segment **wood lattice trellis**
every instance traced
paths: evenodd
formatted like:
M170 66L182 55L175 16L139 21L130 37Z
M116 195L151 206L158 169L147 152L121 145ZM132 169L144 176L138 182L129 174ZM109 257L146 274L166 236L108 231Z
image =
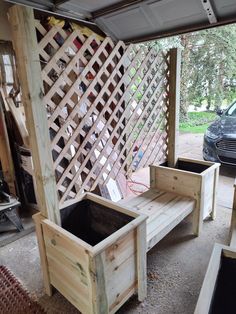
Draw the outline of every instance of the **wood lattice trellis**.
M103 186L107 184L110 179L116 180L121 173L128 174L138 168L146 167L151 164L158 164L166 160L167 152L169 61L169 53L157 53L155 50L133 45L126 46L123 42L114 43L109 37L103 38L94 34L86 37L81 30L75 26L66 29L63 23L55 25L43 24L36 20L38 43L45 93L44 101L47 107L52 152L58 190L61 204L70 199L75 198L84 191L94 190L98 185Z

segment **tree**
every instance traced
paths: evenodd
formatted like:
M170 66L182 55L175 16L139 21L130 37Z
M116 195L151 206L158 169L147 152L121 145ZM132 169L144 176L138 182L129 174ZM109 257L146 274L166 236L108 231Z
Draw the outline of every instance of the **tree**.
M236 95L236 25L229 25L227 26L214 28L192 33L185 34L175 37L153 41L145 44L149 47L155 47L158 49L166 50L175 47L182 47L182 53L181 90L180 101L180 114L181 120L186 120L189 105L193 105L200 108L205 101L207 104L207 109L215 109L221 106L223 100L230 102Z
M230 101L232 97L232 92L235 88L235 86L227 86L227 82L232 80L235 76L236 72L236 61L235 57L236 49L235 39L236 33L236 25L230 25L232 26L221 27L210 29L194 33L188 35L191 36L190 45L186 47L190 52L190 58L189 85L189 92L187 102L196 106L201 106L204 99L207 101L207 109L215 109L221 106L224 99Z

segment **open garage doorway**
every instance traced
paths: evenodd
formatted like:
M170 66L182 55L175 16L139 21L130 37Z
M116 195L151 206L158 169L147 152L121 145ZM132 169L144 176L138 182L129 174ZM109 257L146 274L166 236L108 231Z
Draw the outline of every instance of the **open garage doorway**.
M236 48L235 37L236 39L236 25L232 24L226 26L185 34L169 38L148 42L141 44L154 47L157 49L169 49L175 47L181 48L181 72L180 105L179 135L178 144L178 155L189 158L200 159L222 163L221 170L220 185L224 192L224 200L230 208L232 207L233 187L233 182L236 175L236 111L233 105L236 99L236 62L235 58ZM144 184L148 184L146 173L143 169L140 174L134 174L134 181ZM219 196L223 194L219 191Z

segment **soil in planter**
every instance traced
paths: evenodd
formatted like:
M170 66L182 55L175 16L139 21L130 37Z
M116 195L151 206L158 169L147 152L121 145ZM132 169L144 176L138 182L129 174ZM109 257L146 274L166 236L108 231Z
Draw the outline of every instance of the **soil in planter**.
M207 165L200 164L198 163L182 161L183 160L178 160L176 168L178 169L187 171L197 173L201 173L207 169L210 167Z
M214 293L210 311L210 314L236 314L236 259L231 258L222 256L221 261L221 265L220 267L216 284L216 288Z
M84 200L65 208L61 210L61 214L62 226L63 228L84 241L93 246L97 244L124 226L134 219L134 218L127 215L114 210L110 208L96 203L90 200Z
M175 168L181 170L197 173L201 173L210 167L207 165L200 164L198 163L190 162L179 160L176 165ZM167 167L167 163L165 163L161 165Z

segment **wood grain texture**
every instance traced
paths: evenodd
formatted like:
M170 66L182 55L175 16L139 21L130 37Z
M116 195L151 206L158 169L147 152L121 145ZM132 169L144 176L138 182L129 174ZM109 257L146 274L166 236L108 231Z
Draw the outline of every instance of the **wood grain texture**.
M77 241L73 239L63 232L63 229L48 221L44 220L42 224L46 255L48 263L48 270L51 284L55 287L75 306L83 313L92 313L92 293L91 284L92 286L89 267L89 257L88 252L84 246Z
M220 245L215 244L210 260L202 287L200 293L194 314L208 314L210 310L210 307L213 295L220 266L221 257L222 249Z
M60 207L72 199L77 199L83 191L92 191L98 187L104 188L113 180L117 180L120 175L127 175L137 168L141 168L153 163L158 164L166 160L167 152L167 118L168 112L167 105L168 101L166 92L168 88L169 58L169 53L158 53L153 49L149 50L132 45L127 46L122 42L115 43L107 36L102 42L95 34L87 37L82 34L78 28L68 32L58 25L46 25L38 21L34 21L39 38L38 47L41 63L42 77L46 93L44 97L44 101L48 109L48 121L51 137L51 148L54 158L54 167L60 199Z
M146 222L145 220L137 229L137 267L138 287L138 298L140 302L144 301L147 295L147 257L146 253L147 249L146 240Z
M104 293L107 297L107 303L109 307L109 313L114 311L118 304L123 304L125 298L126 301L126 292L131 291L135 292L137 288L138 284L137 256L137 230L131 230L122 237L108 247L107 247L105 251L99 254L99 261L103 270L106 275L104 277L105 280L100 288L101 291L106 291ZM140 282L142 288L143 284L144 283ZM145 250L143 253L145 258Z
M9 15L16 57L18 74L20 79L22 91L22 100L25 107L26 118L30 139L30 145L33 161L35 178L37 189L36 195L37 197L37 202L42 213L52 221L60 225L60 219L57 193L53 168L47 120L47 116L45 104L43 101L43 94L44 94L41 73L35 28L33 9L27 7L15 5L10 8Z
M157 189L176 193L180 195L191 197L196 200L196 205L193 216L193 224L194 234L198 235L202 227L202 220L209 216L215 216L215 209L217 189L219 168L219 163L214 163L202 161L198 161L194 159L180 158L179 157L176 164L177 166L179 161L183 161L188 164L189 171L176 168L159 166L156 167L152 166L150 167L151 175L150 186ZM195 168L199 164L201 171L191 171L191 163Z
M236 180L234 186L234 191L233 204L231 220L230 231L230 247L236 248Z
M170 67L170 71L168 79L169 79L169 101L168 112L169 110L168 123L169 126L168 131L168 166L173 167L177 161L178 151L177 152L178 144L179 120L180 93L180 82L181 60L181 51L179 48L175 48L170 51L170 61L169 59Z
M141 213L147 215L148 218L146 224L146 246L147 252L170 232L173 228L177 225L186 217L195 210L195 202L193 198L181 196L176 193L168 192L152 188L146 192L145 192L131 200L126 202L122 200L122 204L131 209L136 210Z
M195 314L208 314L212 312L211 309L211 304L213 301L218 276L222 261L221 259L223 256L231 258L236 259L236 252L235 248L231 248L231 247L215 243L208 266L204 280L201 289L197 303L194 313Z
M203 215L206 211L208 216L213 213L215 205L219 168L219 164L204 162L190 159L179 158L176 163L176 168L161 166L150 166L150 189L140 195L130 199L120 201L119 204L141 213L147 215L146 235L147 249L148 251L156 244L187 216L192 212L193 233L198 236L201 231L203 220ZM193 166L194 172L190 171ZM181 164L180 161L185 163ZM178 168L179 161L179 170Z
M40 214L35 215L36 227L39 244L41 261L44 273L44 282L49 294L51 285L57 289L80 311L85 314L90 313L96 314L107 313L114 313L134 294L138 291L139 299L143 300L146 295L146 216L137 212L113 203L102 198L86 192L81 198L81 202L84 200L91 200L100 206L104 205L109 211L109 207L118 212L118 214L123 213L130 216L132 220L118 230L115 230L112 234L93 246L84 241L73 234L45 218Z
M47 259L46 254L44 239L42 227L42 221L44 220L44 216L40 213L33 215L33 219L35 223L36 234L37 238L39 251L41 264L41 267L43 275L44 288L47 295L50 296L52 295L52 290L51 283L49 275L48 267L48 263Z
M214 179L214 186L213 203L211 215L212 220L215 220L216 216L217 201L218 191L219 174L220 169L218 166L215 170Z

